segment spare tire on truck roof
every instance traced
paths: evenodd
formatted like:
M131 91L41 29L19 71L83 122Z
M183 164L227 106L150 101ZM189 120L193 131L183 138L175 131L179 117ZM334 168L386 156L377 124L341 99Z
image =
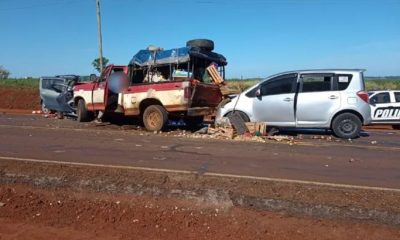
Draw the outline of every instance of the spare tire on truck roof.
M212 40L206 39L195 39L187 41L186 46L189 47L196 47L205 50L210 51L214 50L214 42Z

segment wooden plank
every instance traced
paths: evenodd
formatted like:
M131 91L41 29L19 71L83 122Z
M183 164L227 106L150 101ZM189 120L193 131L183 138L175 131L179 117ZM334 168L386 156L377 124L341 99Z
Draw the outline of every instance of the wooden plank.
M248 129L250 133L251 134L255 134L256 130L256 123L254 122L245 122L245 124Z
M216 68L214 65L212 65L206 68L208 72L211 76L212 80L218 85L223 83L224 81L225 80L221 77Z
M228 115L228 117L232 125L235 129L238 134L241 135L249 131L244 121L241 116L237 112L233 112L233 113Z

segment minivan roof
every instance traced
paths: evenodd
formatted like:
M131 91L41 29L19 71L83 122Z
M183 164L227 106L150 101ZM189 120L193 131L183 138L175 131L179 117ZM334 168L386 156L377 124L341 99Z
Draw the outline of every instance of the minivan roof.
M364 72L367 70L363 69L307 69L303 70L296 70L283 72L279 73L269 76L263 80L267 79L281 75L287 74L304 73L323 73L342 72Z

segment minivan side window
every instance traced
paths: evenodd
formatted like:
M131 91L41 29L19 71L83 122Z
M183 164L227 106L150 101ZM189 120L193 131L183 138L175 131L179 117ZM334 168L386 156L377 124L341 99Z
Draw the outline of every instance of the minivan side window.
M335 85L335 89L340 90L338 91L346 90L350 83L352 79L353 75L349 74L340 74L336 76L334 84Z
M55 87L59 85L61 85L65 82L63 80L59 79L44 78L43 80L42 78L42 89L49 89L54 90L54 86Z
M370 100L371 103L374 104L390 103L390 96L388 92L381 92L383 93L379 93L372 97Z
M312 74L301 75L302 82L301 86L301 92L313 92L330 91L332 90L333 76L333 75Z
M296 89L297 78L297 74L288 74L271 79L261 84L260 90L262 96L272 95L283 94L291 93L295 93Z

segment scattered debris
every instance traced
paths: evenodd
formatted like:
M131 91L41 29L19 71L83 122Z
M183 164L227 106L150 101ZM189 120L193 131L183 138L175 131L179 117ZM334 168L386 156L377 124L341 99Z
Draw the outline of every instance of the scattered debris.
M208 127L208 129L207 133L213 135L215 137L221 137L231 139L233 139L235 133L233 128L228 128L224 127L214 128Z
M271 140L274 140L279 142L284 141L292 142L294 141L294 137L287 136L281 135L277 136L268 136L267 138Z

